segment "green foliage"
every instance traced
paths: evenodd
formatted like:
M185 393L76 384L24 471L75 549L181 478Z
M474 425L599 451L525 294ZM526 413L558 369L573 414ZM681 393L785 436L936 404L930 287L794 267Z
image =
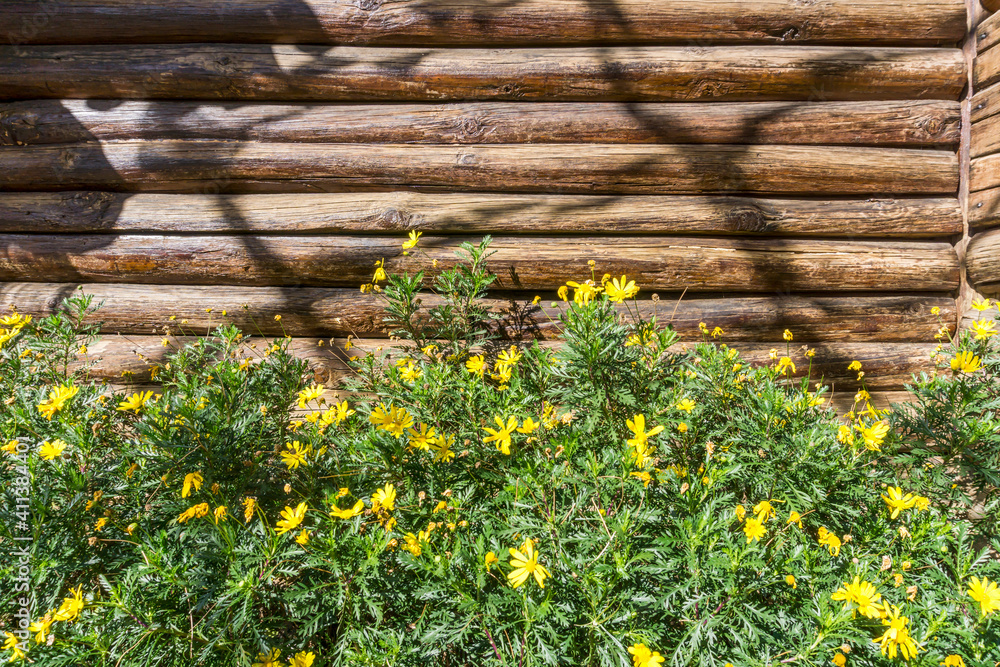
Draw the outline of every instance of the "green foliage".
M0 455L0 537L5 545L29 544L32 621L63 615L28 645L28 658L43 665L307 665L406 665L629 665L645 646L667 665L759 667L782 664L826 665L849 646L848 664L875 666L896 663L873 641L890 628L880 618L832 596L856 577L875 586L883 601L898 608L919 651L910 664L931 666L959 654L969 666L1000 662L999 613L984 614L968 593L972 580L1000 578L996 513L996 366L1000 361L991 340L957 339L954 351L969 349L985 360L983 370L919 379L916 406L884 415L860 399L845 421L824 406L825 390L810 391L809 378L793 379L784 361L753 369L708 333L702 342L681 345L669 327L641 319L623 284L574 283L574 299L543 308L560 331L558 341L513 341L483 301L490 283L488 240L460 251L462 262L433 279L431 309L420 303L425 276L388 276L380 293L397 345L359 358L343 397L312 382L305 363L289 354L286 339L250 342L229 325L170 354L152 389L115 390L88 380L85 346L94 344L87 297L70 298L63 313L33 323L13 314L2 325L0 443L18 442ZM16 561L2 560L0 623L12 629L19 596ZM901 486L904 507L894 519L887 499ZM85 604L76 614L65 599L79 586Z
M987 299L976 303L979 317L972 327L952 337L947 327L942 326L937 337L944 340L937 355L938 371L932 376L923 373L908 389L914 393L914 402L900 406L890 417L902 447L894 463L906 470L914 482L923 486L935 501L948 507L950 513L968 519L981 535L977 543L985 544L996 535L1000 521L1000 427L1000 352L995 342L995 321L986 315L986 311L994 311L997 307ZM977 370L961 372L963 359Z
M461 244L458 257L466 260L440 272L433 281L429 293L440 298L441 302L427 309L422 307L423 271L413 275L393 274L384 290L386 322L392 336L413 341L419 349L433 343L459 356L467 354L473 346L489 340L487 324L491 318L489 309L481 302L496 277L485 270L487 260L493 253L488 250L491 237L487 236L477 247L468 242Z

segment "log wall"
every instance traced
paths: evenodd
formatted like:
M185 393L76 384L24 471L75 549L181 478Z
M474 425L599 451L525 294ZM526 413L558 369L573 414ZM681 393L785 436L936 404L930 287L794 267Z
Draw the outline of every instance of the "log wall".
M336 339L361 337L360 350L384 337L378 298L357 292L381 258L389 270L441 270L451 264L458 243L492 233L500 292L491 306L536 337L555 337L549 317L527 305L536 294L551 300L562 282L588 277L587 260L595 260L598 273L627 274L641 284L640 310L673 322L684 340L699 339L699 322L725 329L724 339L763 362L786 327L817 350L816 367L841 390L855 387L847 363L861 359L872 387L895 392L916 371L927 369L939 316L954 329L961 269L955 245L963 233L959 151L967 64L961 49L967 16L965 0L863 0L723 2L719 0L365 0L176 0L5 0L0 11L0 303L42 316L79 285L107 302L99 317L110 337L96 349L98 375L111 379L130 369L138 380L162 349L159 337L173 314L197 334L224 319L262 335L291 334L328 380L345 371ZM971 200L976 211L989 210L1000 176L1000 61L999 33L979 37ZM400 242L410 230L422 231L420 250L404 257ZM976 212L973 225L986 230L1000 218ZM970 276L993 271L983 253Z
M997 168L1000 155L1000 61L1000 14L994 13L985 15L976 29L976 56L973 71L973 93L971 111L970 169L968 213L971 238L966 253L967 274L971 286L980 294L996 296L1000 293L1000 267L990 255L995 252L1000 224L1000 173ZM984 7L991 12L1000 9L995 3L983 2Z

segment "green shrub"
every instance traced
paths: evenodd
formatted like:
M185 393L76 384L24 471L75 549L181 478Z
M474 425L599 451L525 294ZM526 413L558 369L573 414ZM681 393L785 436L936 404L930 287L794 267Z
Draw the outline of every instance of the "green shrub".
M886 415L868 405L863 391L846 423L825 406L826 390L792 378L790 362L777 351L770 367L750 368L707 327L704 342L682 346L669 328L639 318L627 278L584 281L561 291L565 301L542 308L562 327L558 345L505 340L482 300L490 284L488 240L462 249L463 262L431 283L442 304L427 312L419 301L424 275L390 276L365 286L385 299L396 345L361 358L343 396L310 381L305 363L289 355L287 338L251 345L230 326L173 352L157 376L162 388L123 394L84 379L94 330L82 326L90 298L71 297L60 314L33 323L13 313L2 323L0 438L5 444L0 532L4 545L30 551L31 640L19 645L11 634L6 654L45 665L517 665L827 665L946 664L992 665L1000 660L1000 593L977 592L999 578L997 521L996 350L992 339L958 338L948 353L968 349L985 362L981 370L918 379L916 406ZM2 567L3 626L15 629L22 585L16 558Z
M903 404L891 416L891 422L909 451L898 457L896 464L906 470L911 478L923 482L935 501L948 508L948 512L972 520L987 533L1000 525L1000 496L996 493L1000 484L1000 354L994 342L996 322L982 314L987 310L994 310L996 306L986 299L973 303L980 317L970 326L952 339L946 326L942 327L936 337L947 340L938 347L937 364L942 372L929 377L924 373L911 388L915 398L911 405Z

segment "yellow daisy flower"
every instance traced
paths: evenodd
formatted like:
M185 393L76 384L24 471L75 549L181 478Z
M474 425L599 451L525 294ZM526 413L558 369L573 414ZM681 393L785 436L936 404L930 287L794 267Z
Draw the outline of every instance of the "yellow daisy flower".
M508 549L511 557L510 565L513 569L508 575L508 579L514 589L520 586L532 575L540 587L544 589L544 580L551 575L547 569L538 563L538 554L534 549L533 541L529 538L525 540L520 550Z

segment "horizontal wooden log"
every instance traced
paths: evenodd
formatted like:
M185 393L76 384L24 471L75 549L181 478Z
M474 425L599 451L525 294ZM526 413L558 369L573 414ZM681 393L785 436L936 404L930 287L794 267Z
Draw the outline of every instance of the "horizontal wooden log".
M321 51L293 46L239 45L123 46L0 46L0 99L63 98L313 101L549 100L554 101L651 101L957 99L965 83L965 62L960 49L837 47L652 47L488 50L484 49L393 49L338 46Z
M983 7L988 11L995 12L1000 9L1000 0L980 0Z
M167 345L163 344L164 336L106 336L89 346L86 354L78 355L74 367L89 366L88 378L119 384L126 382L151 383L154 368L162 368L168 360L168 356L183 346L198 341L198 336L167 336ZM353 348L350 352L345 352L342 346L345 341L337 341L337 347L331 346L328 340L312 338L297 338L290 342L291 353L308 361L317 381L322 382L332 388L351 372L346 359L363 355L389 342L381 339L376 344ZM262 359L274 339L256 338L246 338L240 350L242 355L252 359Z
M875 390L899 390L911 382L913 374L923 372L931 373L934 367L929 357L937 345L933 343L831 343L812 346L816 351L810 372L808 359L804 357L802 346L793 346L790 356L796 365L795 377L802 377L808 374L811 379L824 381L834 391L854 390L860 387L856 372L846 370L851 361L860 361L865 374L863 379L866 387ZM743 358L753 365L765 365L772 362L768 351L762 344L742 344L732 346L740 351ZM785 346L775 343L771 347L784 357Z
M972 158L980 157L1000 151L1000 116L992 116L971 125L970 153Z
M956 101L796 102L717 103L546 103L524 104L491 102L438 105L362 105L258 104L239 106L190 102L119 101L111 104L77 100L34 100L0 105L0 145L60 144L99 141L186 139L271 142L489 144L518 143L691 143L867 145L892 146L954 146L960 141L960 104Z
M949 291L959 285L959 267L956 253L950 243L912 242L846 242L810 240L660 237L576 238L497 237L491 247L496 253L489 262L499 279L499 289L550 290L569 280L580 280L592 258L599 272L628 275L649 290L763 292L771 290L818 291ZM371 280L375 262L384 258L387 272L424 271L430 277L455 264L455 252L463 237L424 237L418 252L402 257L399 239L375 237L275 237L52 235L0 235L0 280L40 282L112 282L116 283L335 286L356 287Z
M980 90L1000 81L1000 48L990 48L978 53L975 58L973 69L973 89Z
M973 288L980 293L992 297L1000 296L1000 230L994 229L974 236L967 247L966 256L966 267L968 279Z
M1000 186L1000 155L993 154L971 159L970 167L969 186L973 192L995 187Z
M870 391L870 402L875 409L884 410L890 409L891 406L916 402L914 393L903 390L895 391ZM823 405L832 407L838 415L844 415L851 410L860 411L865 409L865 403L856 401L857 392L841 391L833 391L826 394L828 401Z
M0 147L0 190L103 189L132 191L211 192L253 192L265 187L287 192L343 191L411 187L455 190L629 194L744 192L792 194L956 194L959 180L958 156L947 151L859 147L690 145L615 145L569 144L465 146L390 144L307 144L181 141L129 141L65 146Z
M971 112L970 117L973 124L978 123L1000 112L1000 84L995 84L983 89L976 89L971 101Z
M1000 15L993 14L988 16L980 23L976 29L976 46L978 52L983 52L1000 42Z
M957 198L853 199L770 199L716 196L636 196L465 194L436 194L409 192L272 195L188 195L93 192L44 192L36 193L0 193L0 232L68 232L252 234L404 234L413 229L427 233L506 234L758 234L799 236L905 238L940 237L963 233L962 212Z
M930 353L936 348L934 343L826 343L810 347L816 350L810 378L816 381L822 380L835 391L855 390L859 385L856 372L846 369L852 361L859 360L865 372L864 383L872 390L898 390L911 381L912 374L931 370ZM160 336L105 337L90 347L83 360L96 362L91 371L92 378L121 382L123 371L132 381L148 383L152 366L163 366L169 353L192 338L169 338L167 347L163 346ZM332 347L327 340L311 338L294 338L290 345L293 353L309 361L317 381L333 386L349 373L346 357L357 357L387 346L387 341L378 339L355 340L350 351L345 353L339 340ZM782 356L789 353L796 366L795 378L810 372L810 365L800 346L794 346L788 353L786 342L772 343L751 343L734 345L747 362L757 365L773 363L768 350L775 349ZM261 357L267 345L266 339L248 339L245 347L248 357Z
M1000 188L992 188L970 193L968 203L969 228L972 235L981 231L995 227L1000 226Z
M0 306L15 305L20 312L40 318L56 312L63 299L81 290L103 306L87 323L101 323L104 333L153 334L168 329L202 335L221 323L230 323L251 334L336 337L356 336L377 337L386 334L382 299L360 294L356 289L255 287L171 286L53 283L4 283L0 285ZM954 298L927 296L804 296L707 298L689 299L663 293L655 303L645 289L636 302L628 306L648 319L654 316L662 323L668 323L686 340L701 340L700 323L724 329L723 341L780 340L785 329L794 330L796 341L881 341L904 342L927 339L940 325L931 308L939 308L941 320L955 325L957 314ZM559 336L558 311L550 307L556 296L547 292L539 306L531 306L531 293L487 300L488 306L501 317L496 324L510 336L553 338ZM429 293L421 297L424 311L444 302L438 296Z
M964 35L965 9L962 0L915 0L890 8L876 0L827 0L820 5L786 0L756 0L738 6L716 0L694 3L683 0L527 0L493 3L476 0L415 0L359 3L340 0L226 0L176 0L168 4L149 0L5 0L0 9L3 42L16 44L215 42L256 42L322 44L497 45L605 43L757 41L776 44L832 42L939 44L957 42Z

